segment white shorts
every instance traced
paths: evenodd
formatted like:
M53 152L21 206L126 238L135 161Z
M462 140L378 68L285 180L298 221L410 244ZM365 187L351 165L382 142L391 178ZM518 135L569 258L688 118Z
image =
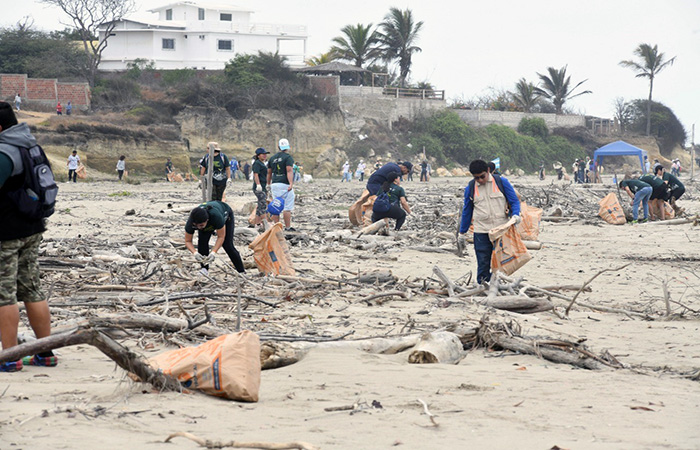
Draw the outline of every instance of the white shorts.
M284 211L293 211L294 207L295 194L293 189L289 191L288 190L289 185L284 183L271 183L271 191L273 199L280 197L283 197L285 202Z

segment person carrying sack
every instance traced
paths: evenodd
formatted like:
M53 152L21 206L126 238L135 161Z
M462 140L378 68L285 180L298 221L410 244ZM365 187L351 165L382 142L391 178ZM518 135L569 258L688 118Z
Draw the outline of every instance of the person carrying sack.
M473 222L474 228L474 247L477 260L477 283L490 282L491 274L491 260L494 247L489 235L489 230L505 224L511 218L515 219L515 224L520 223L520 202L514 189L507 179L498 175L490 174L488 170L488 164L482 160L475 160L470 163L469 170L474 178L465 189L463 210L460 227L460 240L465 240L465 235Z
M394 173L383 184L373 205L372 219L372 223L382 220L386 218L391 218L396 220L395 231L399 231L404 223L407 215L412 212L406 198L405 190L399 185L395 183L398 178L398 173Z

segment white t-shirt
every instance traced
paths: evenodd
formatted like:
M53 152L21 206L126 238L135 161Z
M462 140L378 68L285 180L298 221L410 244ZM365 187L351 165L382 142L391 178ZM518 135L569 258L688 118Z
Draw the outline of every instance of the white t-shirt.
M117 170L125 170L125 160L118 160L116 167Z
M75 155L70 155L68 158L68 169L71 170L77 170L78 166L79 166L80 160L79 156Z

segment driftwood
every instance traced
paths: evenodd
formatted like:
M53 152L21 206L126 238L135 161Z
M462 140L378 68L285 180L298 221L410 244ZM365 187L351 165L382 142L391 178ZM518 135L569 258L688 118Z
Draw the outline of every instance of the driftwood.
M370 235L378 233L382 229L388 228L388 222L385 218L385 220L380 220L371 224L371 225L365 227L361 229L357 236L358 237L365 235Z
M213 441L201 438L193 434L186 432L176 432L168 436L163 442L168 443L176 437L183 437L191 440L203 447L210 449L231 448L243 448L269 450L290 450L294 449L305 450L318 450L318 448L306 442L298 441L283 443L274 443L258 441L231 441L227 442L219 441Z
M668 220L650 221L640 225L646 226L651 225L678 225L695 222L700 219L696 216L695 217L691 217L672 219Z
M454 297L455 293L455 285L445 273L436 265L433 268L433 273L446 285L449 297Z
M142 380L151 384L158 389L173 391L180 391L181 387L178 381L153 369L137 355L113 340L108 336L93 328L80 328L66 333L56 334L6 349L0 352L0 363L18 360L23 357L64 347L82 344L89 344L96 347L125 370L136 375Z
M414 364L438 363L447 364L457 364L464 356L463 349L463 345L459 337L454 333L443 331L426 333L421 336L420 340L408 356L408 362Z
M233 332L230 330L210 325L200 324L193 328L193 323L183 319L178 319L149 314L132 313L128 315L105 315L78 319L59 323L53 330L54 334L65 332L76 327L87 328L92 327L96 328L141 329L156 331L177 332L196 328L198 334L212 338Z
M528 314L546 311L553 309L553 304L549 301L543 298L533 298L522 296L496 296L498 297L489 298L485 303L485 305L498 309L523 314Z

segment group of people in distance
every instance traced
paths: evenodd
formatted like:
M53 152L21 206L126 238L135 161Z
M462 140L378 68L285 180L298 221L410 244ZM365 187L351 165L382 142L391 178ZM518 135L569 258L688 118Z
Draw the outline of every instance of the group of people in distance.
M601 178L602 168L597 162L586 156L585 160L577 158L572 166L574 181L576 183L600 183L602 182ZM563 175L563 172L559 177L560 180Z
M644 222L648 220L666 220L665 202L669 202L677 215L684 211L676 203L685 192L685 187L675 174L667 172L662 164L655 164L652 173L646 173L637 178L628 178L619 182L619 188L625 191L632 200L633 223ZM639 219L639 208L641 204L643 211L643 219Z

